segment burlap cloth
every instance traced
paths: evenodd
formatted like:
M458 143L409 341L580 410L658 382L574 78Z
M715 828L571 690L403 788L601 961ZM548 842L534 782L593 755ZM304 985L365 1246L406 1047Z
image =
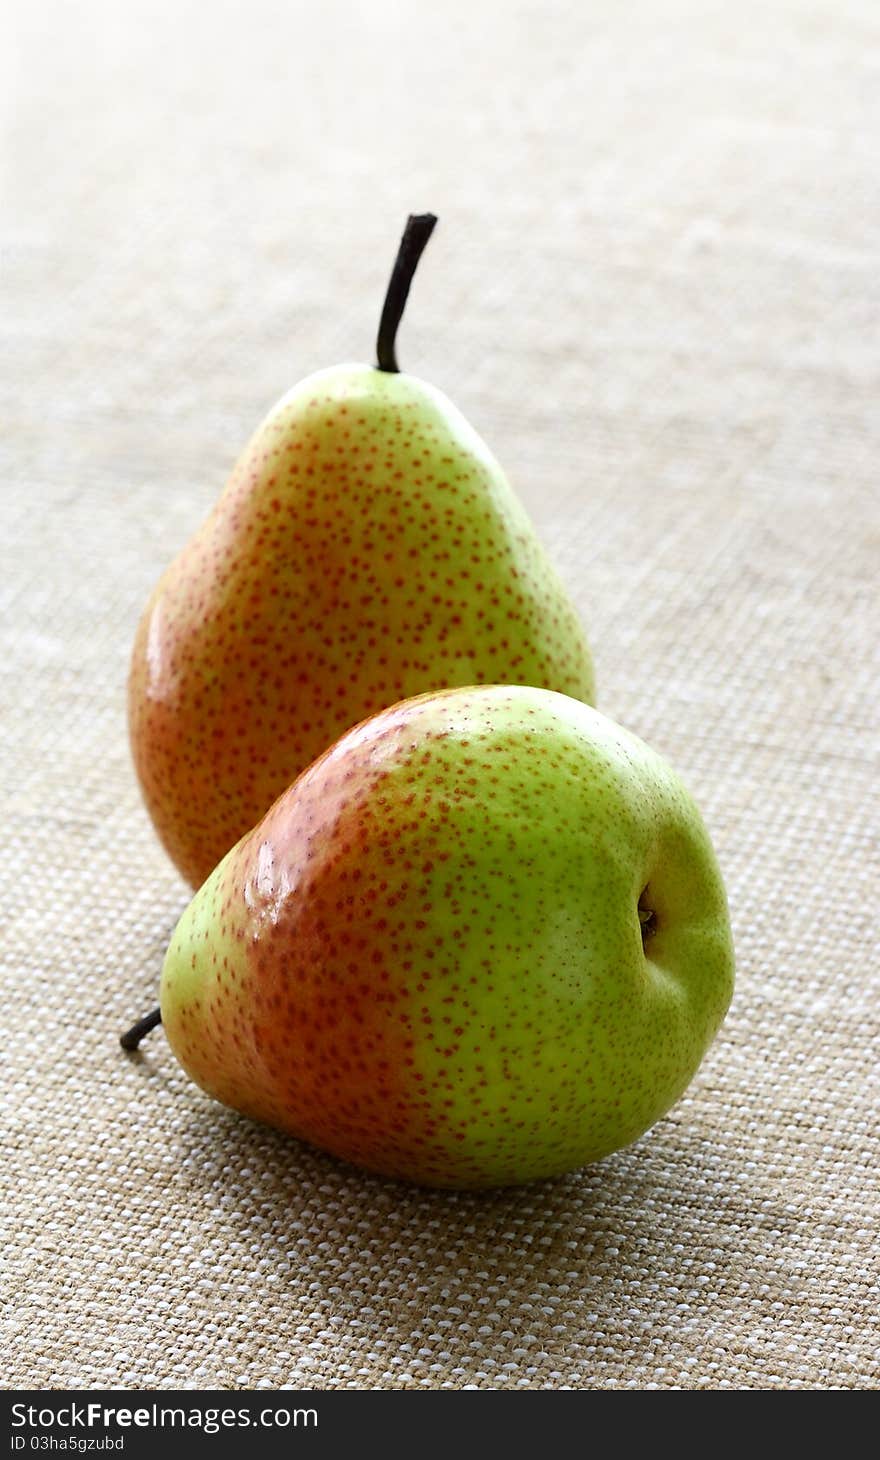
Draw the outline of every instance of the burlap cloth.
M855 3L477 4L90 4L20 6L4 122L3 647L5 1227L4 1383L9 1386L523 1388L878 1386L876 631L868 610L878 563L878 15L872 0ZM124 686L132 631L152 583L213 502L233 458L274 398L312 368L369 356L381 297L406 211L429 207L441 214L401 336L401 360L448 391L505 462L591 627L603 706L676 762L703 805L728 881L739 959L733 1011L685 1100L637 1146L558 1183L487 1195L437 1195L366 1177L214 1106L184 1079L159 1032L133 1062L117 1048L119 1030L153 1003L164 945L187 896L143 813L125 739Z

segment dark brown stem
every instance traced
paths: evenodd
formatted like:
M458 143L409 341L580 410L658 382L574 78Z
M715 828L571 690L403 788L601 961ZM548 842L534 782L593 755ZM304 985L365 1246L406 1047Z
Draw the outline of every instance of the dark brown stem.
M120 1038L120 1043L123 1049L127 1051L137 1050L141 1041L150 1031L161 1023L161 1012L158 1008L140 1020Z
M395 348L397 331L409 293L411 282L420 258L437 222L436 216L431 214L409 216L400 244L398 253L389 283L380 321L377 342L377 360L379 369L388 373L399 373Z

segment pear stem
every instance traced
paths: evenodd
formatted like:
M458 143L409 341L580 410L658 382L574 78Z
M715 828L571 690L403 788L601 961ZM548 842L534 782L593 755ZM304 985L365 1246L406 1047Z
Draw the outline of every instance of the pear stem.
M377 361L379 370L389 373L399 373L395 350L396 334L407 300L412 280L420 258L437 222L434 214L409 215L403 234L387 290L380 321L377 342Z
M157 1008L132 1026L120 1039L120 1043L123 1049L127 1051L137 1050L144 1036L161 1023L161 1011Z

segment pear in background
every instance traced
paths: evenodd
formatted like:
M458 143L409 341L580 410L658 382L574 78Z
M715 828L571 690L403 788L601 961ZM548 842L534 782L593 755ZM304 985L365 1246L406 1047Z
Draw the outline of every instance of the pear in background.
M167 851L185 877L196 886L297 776L348 727L398 700L427 690L501 681L551 688L590 702L594 688L590 653L577 615L497 461L452 403L434 387L397 371L393 342L415 265L436 219L425 215L410 218L390 284L379 334L379 368L351 363L317 373L293 389L270 413L242 454L214 511L158 583L137 630L129 683L130 738L144 799Z
M432 1185L469 1187L523 1182L568 1171L631 1142L668 1110L689 1083L724 1016L732 993L734 962L725 894L712 847L694 802L670 767L641 741L589 707L562 695L528 688L496 686L430 694L390 708L348 733L299 778L219 865L185 911L168 950L161 982L161 1018L174 1052L193 1079L218 1100L370 1169ZM128 1049L160 1018L157 1011L122 1039Z

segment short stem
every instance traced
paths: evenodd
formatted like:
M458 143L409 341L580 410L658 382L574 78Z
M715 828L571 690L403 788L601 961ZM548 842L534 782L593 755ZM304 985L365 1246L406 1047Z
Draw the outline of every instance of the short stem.
M389 283L380 321L377 343L378 369L388 373L399 373L395 349L397 331L409 293L411 282L420 258L437 222L436 216L431 214L409 216L400 244L398 253Z
M138 1048L142 1039L153 1029L161 1023L161 1012L158 1008L139 1021L121 1037L120 1042L123 1049L127 1051L133 1051Z

